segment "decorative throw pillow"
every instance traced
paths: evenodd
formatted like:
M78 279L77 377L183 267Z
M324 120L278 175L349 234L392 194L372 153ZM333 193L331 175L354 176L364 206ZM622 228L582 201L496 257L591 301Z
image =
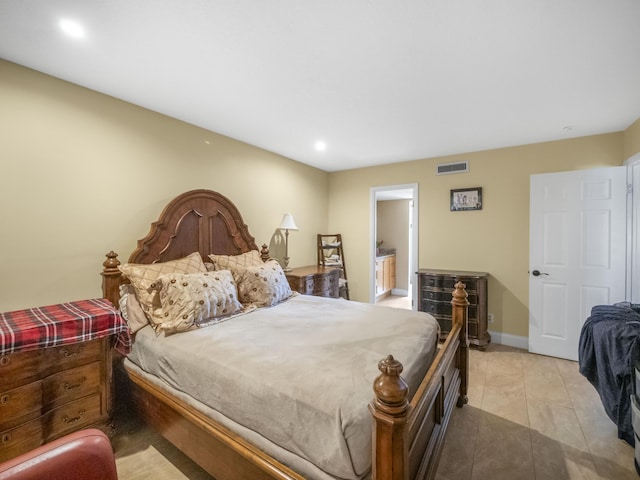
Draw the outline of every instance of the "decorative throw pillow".
M161 304L155 282L160 275L170 273L192 273L207 272L199 252L195 252L183 258L167 262L148 264L125 264L118 267L120 271L126 275L135 288L136 296L140 303L145 314L155 329L163 319Z
M259 266L263 264L260 254L257 250L250 250L252 251L237 255L222 255L210 254L209 257L212 261L216 270L231 270L242 267Z
M211 319L221 319L242 311L242 306L238 300L235 283L231 272L227 270L218 270L220 271L189 274L171 273L162 275L156 280L156 285L160 292L159 296L162 305L163 319L160 328L167 334L190 330Z
M233 273L237 284L238 292L241 303L247 305L253 305L257 307L272 306L290 297L292 292L285 274L280 265L276 260L270 260L258 266L253 266L235 269Z
M131 333L134 333L150 323L144 312L138 300L135 295L135 288L130 284L122 284L120 287L120 300L119 305L122 316L128 323Z

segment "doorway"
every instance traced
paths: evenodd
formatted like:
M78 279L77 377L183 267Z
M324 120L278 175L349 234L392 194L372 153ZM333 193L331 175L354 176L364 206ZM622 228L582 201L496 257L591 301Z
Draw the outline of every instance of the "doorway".
M418 239L418 184L404 184L378 187L372 187L370 193L370 303L386 303L403 308L417 309L413 301L417 297ZM395 274L390 286L386 284L385 278L390 279L388 268L391 260L395 262L391 274ZM387 232L384 236L379 232Z

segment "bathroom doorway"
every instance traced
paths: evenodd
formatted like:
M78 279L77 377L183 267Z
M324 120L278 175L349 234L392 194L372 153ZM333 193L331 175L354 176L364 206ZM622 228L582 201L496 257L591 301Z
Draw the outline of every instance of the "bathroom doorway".
M417 279L415 273L418 267L418 184L405 184L371 188L371 204L370 277L370 303L375 303L409 309L417 309L412 300L417 298Z

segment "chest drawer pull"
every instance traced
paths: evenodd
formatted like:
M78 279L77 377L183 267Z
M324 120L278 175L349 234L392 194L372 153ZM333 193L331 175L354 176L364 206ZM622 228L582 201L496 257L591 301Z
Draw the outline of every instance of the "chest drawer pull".
M66 415L61 419L64 423L68 424L72 424L77 422L84 416L85 412L85 410L81 410L78 412L78 416L74 417L69 417Z
M80 388L87 379L86 377L82 377L77 384L72 385L67 382L63 382L59 387L59 389L66 391L70 391L75 389Z
M0 404L4 405L4 404L8 403L11 399L11 395L9 394L3 394L0 398Z
M11 440L11 434L7 433L5 433L4 435L3 433L1 440L2 444L6 444L10 442Z
M9 364L10 362L10 358L7 356L4 356L0 357L0 366L5 366Z
M62 348L59 350L59 354L64 357L67 358L76 356L80 354L84 350L85 346L85 344L80 344L80 345L76 347L75 351L70 351L70 350L66 348Z

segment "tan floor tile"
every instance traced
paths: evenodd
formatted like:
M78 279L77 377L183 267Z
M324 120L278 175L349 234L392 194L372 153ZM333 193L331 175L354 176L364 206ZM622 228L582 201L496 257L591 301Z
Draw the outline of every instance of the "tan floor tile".
M546 371L541 372L538 370L525 370L524 379L525 389L527 397L529 397L558 405L565 406L571 409L573 405L562 378L557 371L552 372Z
M589 451L579 422L575 412L573 409L529 398L527 403L531 428L543 435L564 445L583 451Z
M541 434L532 429L532 447L536 480L555 480L559 479L582 480L598 480L599 477L595 463L590 453L586 451L573 448Z
M476 445L478 428L480 418L483 413L480 409L468 405L461 408L454 408L447 433L443 450L438 469L438 474L440 474L445 478L455 480L467 480L471 478L471 472Z
M497 385L489 385L489 377L483 391L482 401L481 406L482 410L495 416L518 424L524 426L529 426L529 420L527 408L527 404L522 376L497 375L491 379Z
M475 480L534 480L534 473L530 433L529 429L518 424L492 415L487 414L482 417L479 427L471 478Z
M127 418L116 431L118 432L112 442L116 459L116 466L120 480L147 480L151 478L155 480L213 480L213 478L166 440L150 428Z

